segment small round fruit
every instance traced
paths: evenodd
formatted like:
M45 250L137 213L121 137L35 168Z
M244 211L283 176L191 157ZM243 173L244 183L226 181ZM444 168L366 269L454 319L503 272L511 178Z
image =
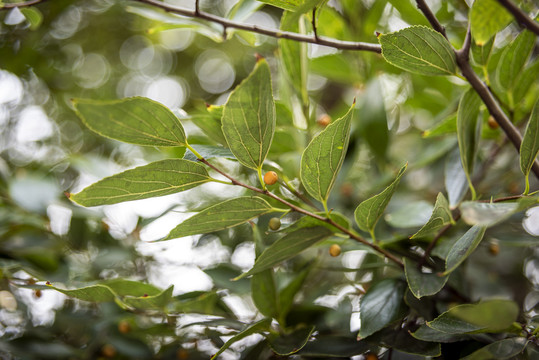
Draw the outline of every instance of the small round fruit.
M368 353L370 354L367 354L365 359L368 360L378 360L378 359L377 355L373 353Z
M269 220L269 227L270 229L275 231L279 229L281 226L281 222L279 218L275 217L274 217Z
M129 333L131 331L131 327L128 321L123 320L118 323L118 331L123 334Z
M116 354L117 353L116 349L113 345L109 344L105 344L101 349L101 352L104 357L109 358L113 358Z
M278 181L278 177L277 173L273 171L268 171L270 172L266 172L264 176L264 183L267 185L273 185Z
M331 117L327 114L322 114L317 120L318 125L324 127L328 126L331 122Z
M499 244L496 242L491 242L489 245L489 249L488 249L491 255L495 256L499 254L500 250Z
M488 126L492 129L497 129L499 126L498 122L495 120L493 116L489 116L488 121Z
M38 289L34 291L34 296L37 298L41 298L42 296L42 291L39 289Z
M337 244L332 244L329 249L329 253L332 257L336 257L340 255L341 253L341 247Z

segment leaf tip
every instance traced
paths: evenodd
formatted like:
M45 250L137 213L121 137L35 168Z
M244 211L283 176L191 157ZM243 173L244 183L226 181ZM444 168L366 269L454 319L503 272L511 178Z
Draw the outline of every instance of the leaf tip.
M254 54L254 55L257 63L265 59L261 54L257 53Z
M66 191L65 190L64 195L69 199L71 199L71 193Z
M375 31L375 34L378 39L382 34L383 33L377 32L379 31Z

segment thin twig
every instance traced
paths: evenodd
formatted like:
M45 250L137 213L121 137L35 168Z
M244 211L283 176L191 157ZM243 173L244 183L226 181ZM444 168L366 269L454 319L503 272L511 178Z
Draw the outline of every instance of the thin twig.
M317 34L316 17L316 7L314 7L312 13L312 25L314 36L316 40L319 40L318 33Z
M404 268L402 261L397 257L376 244L370 242L358 235L352 232L329 218L324 217L304 209L293 204L268 191L241 182L218 168L203 158L199 158L198 160L225 177L231 181L232 185L236 185L267 196L285 205L294 211L327 223L338 229L353 239L371 248L397 264L402 268Z
M147 4L161 9L171 13L193 18L197 18L219 24L225 27L234 28L264 35L276 38L290 39L295 41L309 43L331 47L344 50L355 50L368 51L376 53L381 53L381 49L380 45L371 43L344 41L321 37L300 34L293 32L284 31L236 22L209 13L172 6L165 3L154 0L132 0L134 1Z
M425 251L425 252L421 260L418 264L418 267L421 268L427 261L432 251L437 244L439 240L453 225L452 223L445 225L437 234L431 242ZM457 212L453 217L454 221L457 222L460 218L460 212Z
M30 1L15 3L4 3L0 6L0 10L6 10L16 8L20 8L32 6L46 1L48 0L30 0Z
M520 25L524 27L538 35L539 35L539 23L530 18L528 15L512 2L509 0L496 0L510 12Z
M416 0L416 2L418 9L422 11L424 15L427 19L431 25L436 31L440 32L443 36L447 38L446 32L444 27L441 24L425 2L424 0Z

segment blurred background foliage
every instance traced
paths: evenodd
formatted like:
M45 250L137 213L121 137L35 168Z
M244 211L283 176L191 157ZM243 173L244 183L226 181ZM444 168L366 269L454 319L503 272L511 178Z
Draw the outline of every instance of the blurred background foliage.
M162 198L84 210L68 201L63 192L75 192L98 179L130 167L166 157L184 157L184 150L141 148L102 138L86 129L71 109L70 98L112 99L141 95L160 101L185 120L193 146L213 144L206 134L215 132L214 113L224 104L230 91L252 70L257 52L267 58L271 66L278 112L277 129L266 167L278 170L292 186L298 187L300 155L310 138L322 129L324 119L340 117L357 96L357 119L353 122L350 148L329 205L351 219L356 204L383 188L393 177L393 172L408 160L409 169L377 230L379 239L395 252L413 251L418 245L406 239L429 218L437 193L453 187L448 199L455 205L466 192L466 184L451 170L460 165L455 134L455 112L466 83L454 77L414 76L384 62L380 55L282 41L251 33L228 30L225 40L221 27L197 20L183 20L135 2L116 0L51 0L35 7L38 21L17 10L0 11L0 355L4 359L93 359L99 357L125 359L206 359L220 347L229 332L258 317L250 296L249 280L229 281L252 265L255 253L249 224L217 233L160 243L147 242L165 236L171 228L189 215L188 211L240 194L243 190L209 186ZM320 334L354 337L359 327L358 298L372 281L392 275L392 268L351 240L333 237L289 262L276 273L281 288L303 275L301 289L288 315L287 324L313 323ZM515 299L530 319L537 313L539 300L536 246L539 220L536 214L516 214L509 220L488 230L486 238L465 266L451 277L451 284L472 301L491 296ZM386 33L412 25L429 25L411 1L385 0L343 0L330 2L319 15L319 34L344 40L376 42L376 32ZM153 312L128 313L113 303L95 304L68 299L60 293L30 288L48 281L70 287L116 277L148 282L162 289L174 284L174 310L169 317ZM515 152L498 128L490 128L485 120L476 191L488 198L522 193L524 184ZM259 2L202 0L202 11L278 29L283 11ZM468 5L464 0L432 1L432 6L455 47L460 47L466 32ZM307 52L307 79L286 72L284 48L297 46ZM235 352L226 352L225 358L268 358L255 337L236 344ZM539 82L533 81L527 95L511 111L517 125L530 110L539 92ZM519 31L514 23L498 35L488 71L493 72L502 50ZM444 235L434 253L442 257L467 227L458 225ZM221 161L241 178L256 181L256 177L225 158ZM231 321L224 326L185 325L217 316ZM278 236L267 232L268 215L257 220L267 245ZM442 293L436 312L459 300L452 293ZM344 254L335 259L326 253L333 242L341 245ZM193 1L169 0L171 4L193 9ZM408 304L421 313L435 304ZM532 1L522 1L520 7L536 11ZM307 93L301 91L301 81L306 81ZM292 195L284 190L276 190L289 199ZM310 31L310 21L304 20L305 31Z

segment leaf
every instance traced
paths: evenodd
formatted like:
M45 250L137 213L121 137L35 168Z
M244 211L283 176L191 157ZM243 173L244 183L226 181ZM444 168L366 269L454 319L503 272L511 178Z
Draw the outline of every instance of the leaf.
M332 231L324 227L316 226L317 227L304 228L290 233L279 239L264 251L255 262L254 267L236 279L240 279L250 275L252 275L270 268L298 254L309 247L326 238L332 235Z
M229 149L221 146L205 145L192 145L191 147L195 149L204 159L219 158L224 158L234 160L236 159ZM196 155L187 148L184 158L185 160L196 161L198 159Z
M396 190L396 189L407 167L406 163L400 170L395 179L387 188L380 193L362 202L355 210L354 214L356 222L361 230L368 231L372 233L376 224L380 218Z
M267 317L273 318L277 318L279 314L279 304L273 271L272 269L268 269L253 275L251 279L251 295L253 302L260 313ZM256 225L252 225L253 234L255 245L256 260L259 258L263 250L261 235Z
M29 23L30 25L30 30L37 30L41 24L43 20L43 16L39 9L35 7L27 7L25 8L21 8L20 11L24 16Z
M428 326L436 330L451 334L462 334L469 333L490 332L494 333L503 332L509 328L517 319L519 308L514 301L497 299L479 302L478 304L465 304L456 306L450 309L433 320L427 323Z
M456 269L475 249L479 245L485 233L486 227L475 225L466 232L462 237L457 240L449 252L446 261L446 271L444 272L444 276L450 273Z
M526 178L527 184L530 171L539 153L539 100L537 100L534 106L527 125L524 135L520 150L520 168Z
M284 356L290 355L295 353L302 349L306 345L315 329L315 326L309 327L301 327L288 334L279 336L275 338L271 339L269 345L274 352L279 355Z
M414 332L410 334L414 337L419 340L432 342L449 343L456 342L468 339L469 337L468 335L460 334L451 334L444 332L436 330L426 325L422 325Z
M462 360L486 360L495 359L499 360L508 359L512 358L516 356L524 350L528 342L527 338L519 337L514 337L501 340L494 342L478 350L467 356L462 358Z
M307 276L310 273L312 266L309 266L304 269L292 279L288 285L287 285L280 291L279 296L280 313L282 317L285 317L291 308L293 304L295 296L302 287Z
M485 66L488 64L493 46L494 42L494 38L492 38L483 45L478 45L476 42L472 42L471 47L471 52L472 58L475 64L479 66Z
M431 128L424 131L422 135L424 138L428 138L442 135L455 133L457 132L456 121L457 117L456 114L452 114Z
M519 207L518 203L489 203L468 201L462 203L459 208L461 212L462 218L467 224L488 227L492 226L508 218L513 214L518 211Z
M67 290L58 288L53 286L47 286L70 297L76 298L80 300L94 302L107 302L116 300L116 295L108 286L97 284L98 285L93 285L76 289Z
M272 93L270 69L265 59L261 59L257 63L253 72L231 93L223 112L222 123L222 130L231 151L244 166L254 169L261 168L271 145L275 127L275 106Z
M307 343L297 354L308 357L329 358L337 357L339 358L344 357L348 358L358 354L362 354L370 350L371 346L370 344L364 341L359 341L355 339L348 337L332 335L319 335L314 340Z
M250 335L265 332L269 330L271 325L271 319L264 319L260 321L253 324L244 330L230 338L219 350L218 352L211 357L211 360L215 359L222 353L226 350L233 344L238 341Z
M221 120L222 112L219 117L216 117L216 114L208 113L209 114L202 113L192 114L191 119L192 123L202 130L203 132L209 139L225 146L228 146L222 130L222 125Z
M433 206L429 202L422 200L419 201L409 202L400 207L396 210L385 215L384 220L393 227L400 228L408 228L419 227L425 224L428 220L433 210Z
M307 82L308 71L307 52L308 50L306 44L291 40L283 39L279 39L279 47L282 60L282 65L285 73L288 77L294 90L300 97L304 103L308 103ZM298 18L294 22L288 19L292 17L292 13L284 11L282 16L280 29L286 31L301 33L298 24Z
M519 74L514 86L513 93L513 101L516 107L523 99L526 95L532 84L534 84L539 76L539 58L530 65Z
M398 329L392 328L386 328L374 334L366 340L376 344L380 344L387 348L391 348L410 354L427 356L432 357L436 357L441 355L441 349L440 344L429 342L420 341L411 336L409 332L402 328Z
M114 291L114 293L120 296L138 296L138 297L146 295L153 296L158 294L162 292L162 290L150 284L144 283L137 281L128 280L124 279L113 279L102 282L101 285L107 286Z
M361 122L359 122L359 130L363 138L367 143L372 151L378 159L384 161L386 157L386 153L389 141L389 132L387 122L387 116L384 102L384 98L381 83L376 77L368 85L359 101L358 111L355 112L356 116L361 115Z
M350 136L350 128L354 105L353 105L344 116L335 121L330 124L315 137L311 141L302 154L300 176L302 183L309 194L314 198L325 204L333 187L345 157Z
M303 0L257 0L264 3L289 11L294 11L302 4Z
M150 295L147 296L143 295L139 297L132 297L130 296L123 298L123 303L130 307L138 309L155 310L163 310L170 302L172 298L173 290L174 286L170 286L168 289L164 290L158 294L152 296Z
M258 197L238 197L240 198L231 199L209 207L189 218L173 229L166 238L161 240L168 240L193 235L212 232L236 226L244 223L263 214L269 213L276 210L263 199Z
M485 45L496 33L504 28L512 19L512 15L502 6L495 0L476 0L472 6L470 17L471 27L471 31L475 40L478 45Z
M481 127L481 121L479 121L479 108L481 100L474 89L470 88L467 92L464 93L459 103L457 118L457 134L462 165L467 178L469 187L472 192L472 198L475 198L475 190L473 186L471 177L473 172L476 154L479 146Z
M403 282L395 279L385 279L371 287L361 299L360 310L361 327L359 335L362 339L374 333L399 318L403 301L404 292L406 287Z
M126 201L136 200L167 195L190 189L212 180L203 164L181 159L169 159L155 162L142 166L105 178L75 194L70 195L71 200L83 206L93 206L114 204Z
M455 55L451 46L447 40L439 33L425 26L412 26L396 32L388 34L383 34L378 37L382 50L382 54L386 61L395 66L408 71L424 75L455 75L457 67Z
M451 211L449 208L449 204L447 200L442 193L438 193L437 197L433 212L428 221L420 230L410 237L410 239L427 236L433 234L437 232L445 226L449 224L453 221Z
M162 104L146 98L138 97L132 97L119 100L105 101L101 100L79 99L72 100L76 112L86 126L96 133L109 138L132 144L150 146L184 146L186 142L185 132L180 122L174 114Z
M340 232L340 230L328 223L312 217L308 216L303 216L298 220L287 227L282 229L281 231L287 233L298 230L303 228L307 228L317 226L323 226L329 229L334 233ZM349 229L350 225L347 218L341 214L336 211L332 211L329 216L334 222L342 226L347 229ZM323 216L326 214L321 212L316 212L317 215Z
M460 159L460 151L456 149L448 155L445 163L444 174L444 181L446 190L448 194L448 198L450 207L452 209L456 208L466 194L468 188L466 175L462 166L462 163Z
M418 266L406 257L404 260L406 278L410 289L414 296L419 299L424 296L430 296L439 292L444 286L448 279L448 276L440 276L436 273L423 273L416 267Z

